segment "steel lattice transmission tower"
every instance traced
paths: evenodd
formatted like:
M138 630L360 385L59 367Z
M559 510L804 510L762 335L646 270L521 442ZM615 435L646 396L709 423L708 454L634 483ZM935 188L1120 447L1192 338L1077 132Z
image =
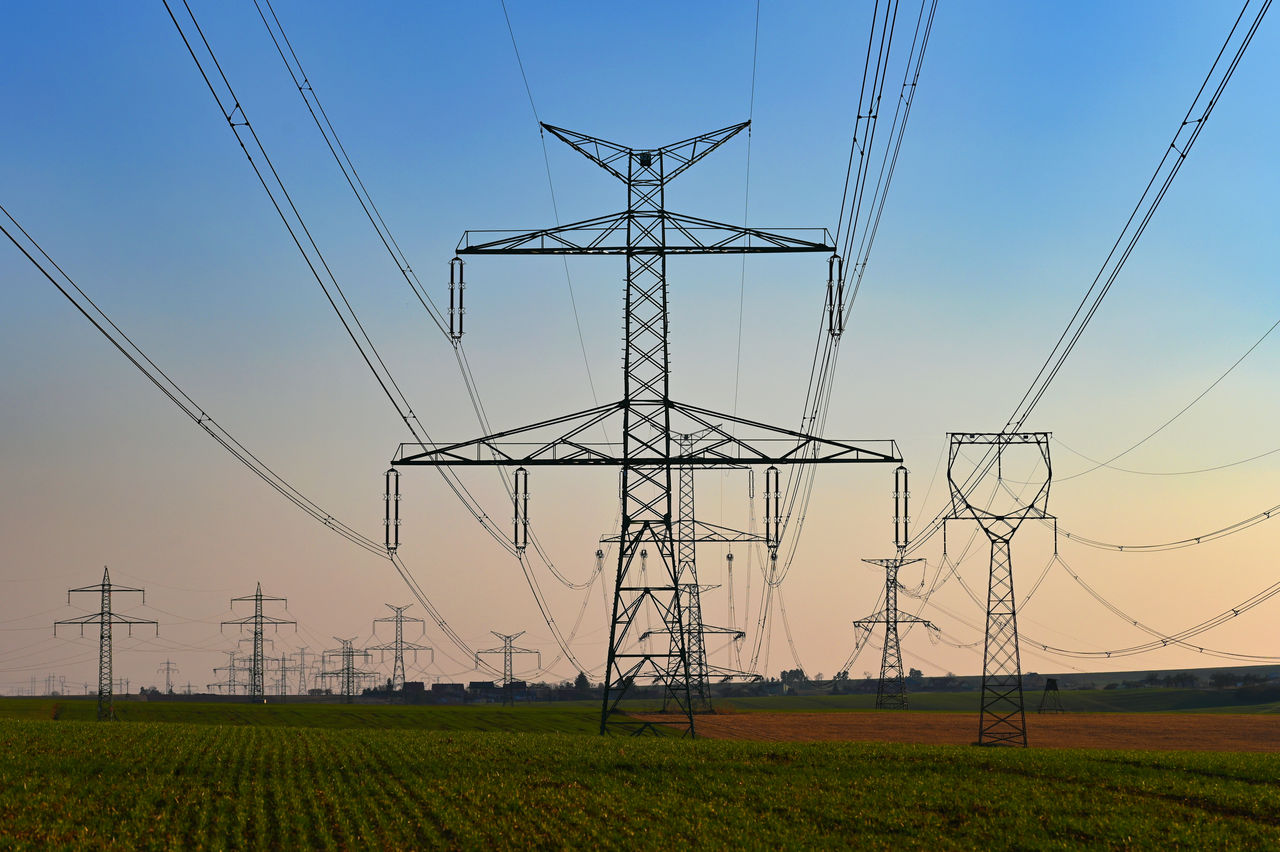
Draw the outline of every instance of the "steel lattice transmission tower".
M244 661L233 648L226 652L228 656L227 666L215 667L213 671L216 677L219 672L227 672L227 680L213 683L207 685L209 689L220 688L226 689L226 695L236 695L239 689L238 673L244 669L240 664Z
M878 442L877 448L821 438L674 401L669 394L669 358L667 258L676 255L812 252L834 252L827 230L768 232L670 212L666 207L665 188L679 175L750 125L745 122L658 148L636 149L543 123L543 128L626 185L624 211L552 228L528 232L465 232L456 255L621 255L626 263L622 400L474 440L425 450L418 444L402 444L391 465L507 465L519 469L539 465L603 465L620 467L621 524L601 716L601 733L634 724L615 715L619 701L636 681L659 683L677 702L691 736L694 732L691 659L687 640L687 603L676 557L674 469L684 464L690 467L901 461L893 441ZM653 614L667 628L665 649L637 647L636 633ZM640 581L638 557L644 548L655 554L662 567L653 580ZM588 437L612 422L622 435L621 445L591 442ZM523 548L520 481L517 475L516 549ZM690 449L677 450L676 435L701 433ZM387 517L399 516L389 492ZM388 549L399 542L388 523Z
M340 643L340 648L327 650L323 653L327 657L340 657L341 663L337 671L325 671L321 673L321 678L338 678L339 693L349 704L357 693L360 681L372 676L372 672L356 668L355 661L357 657L367 661L370 657L368 651L354 648L355 637L344 639L334 636L335 640Z
M894 506L894 523L896 556L884 559L862 559L867 563L883 567L885 571L884 606L881 611L869 617L853 621L854 626L869 631L876 625L885 624L885 634L876 704L877 709L907 710L908 706L905 677L899 634L899 623L920 624L927 629L937 629L931 622L899 611L897 602L900 585L897 578L900 567L922 561L917 558L906 558L905 554L909 543L909 501L908 470L900 465L895 471Z
M947 472L952 504L946 520L969 519L976 521L991 543L979 735L978 745L1027 745L1011 549L1011 540L1025 519L1052 519L1047 510L1052 473L1049 449L1050 432L995 433L951 433ZM970 497L994 469L997 487L991 504L984 507L973 502ZM958 462L965 446L980 447L984 452L976 467L965 477ZM1016 483L1018 491L1003 486L1006 455L1018 450ZM1026 484L1037 489L1028 500L1017 496Z
M298 659L298 663L295 671L298 675L298 690L300 695L307 695L309 690L307 656L308 646L301 646L295 653Z
M702 615L702 594L704 587L699 583L696 564L697 544L704 542L727 544L745 542L767 543L767 537L698 521L695 512L695 467L682 463L677 470L677 516L675 527L676 561L679 587L683 596L682 612L685 620L681 626L689 660L689 678L687 683L677 675L668 683L664 698L664 711L679 705L679 696L689 695L692 713L711 713L712 709L710 681L712 676L729 679L761 680L760 676L710 664L706 650L707 634L728 636L732 640L744 639L745 633L736 629L705 625ZM678 450L682 456L690 456L696 443L705 434L683 434L675 437ZM670 633L670 626L659 630L648 630L640 636L642 640L659 633ZM646 554L641 550L642 566Z
M368 646L366 651L379 651L382 655L389 651L393 652L393 672L391 683L393 691L403 691L405 679L404 658L405 651L413 652L415 660L417 651L429 651L434 663L434 652L432 647L404 641L404 626L406 622L422 625L421 632L425 636L425 622L422 618L404 616L404 612L413 605L396 606L385 604L395 614L392 616L374 619L373 626L375 637L378 623L394 623L394 640L390 643Z
M252 698L265 698L264 661L264 628L268 623L278 629L280 625L286 624L296 626L296 621L265 615L263 606L264 602L281 602L287 607L287 600L282 597L265 596L258 581L255 594L231 599L231 609L238 602L254 602L254 613L241 619L223 621L221 626L236 625L242 628L247 625L252 628L252 653L250 673L249 694Z
M173 694L172 681L172 674L181 672L177 665L167 659L162 666L157 669L157 673L163 673L165 676L165 690L166 694Z
M503 654L503 704L509 704L514 705L513 686L513 654L536 654L538 658L538 667L542 666L540 652L536 650L520 648L513 645L514 640L524 635L525 631L509 635L491 631L491 633L500 639L503 643L502 647L477 651L475 657L477 667L481 664L480 656L484 654Z
M152 624L158 636L158 623L153 620L132 618L113 611L112 596L117 593L139 593L145 606L145 592L141 589L111 584L108 570L105 565L102 581L98 584L68 590L68 605L73 593L94 593L99 595L100 607L99 612L77 618L61 620L54 623L55 637L58 625L79 625L82 637L85 625L94 624L99 626L99 667L97 709L97 720L102 721L113 720L115 716L113 704L112 649L112 630L114 625L120 624L127 625L130 637L135 624Z

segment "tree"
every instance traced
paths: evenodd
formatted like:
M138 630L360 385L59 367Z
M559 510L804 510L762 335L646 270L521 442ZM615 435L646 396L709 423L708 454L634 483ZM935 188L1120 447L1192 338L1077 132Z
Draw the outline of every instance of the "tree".
M1222 689L1236 686L1237 681L1237 676L1229 672L1215 671L1210 675L1209 680L1210 684L1215 688Z
M922 679L923 677L923 673L920 669L916 668L910 668L908 674L908 678L915 680Z
M797 668L790 670L783 670L780 674L780 679L783 684L794 684L798 685L807 682L807 678L802 668Z
M575 689L580 690L587 690L591 687L587 675L583 672L579 672L573 684Z

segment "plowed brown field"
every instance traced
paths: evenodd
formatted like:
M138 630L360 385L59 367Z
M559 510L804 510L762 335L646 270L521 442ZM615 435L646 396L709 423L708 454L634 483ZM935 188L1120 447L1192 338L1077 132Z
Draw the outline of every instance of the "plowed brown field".
M1027 715L1028 744L1034 747L1169 750L1280 752L1280 716L1233 714L1079 714ZM757 712L696 717L697 735L710 738L776 741L860 741L923 744L969 744L977 740L978 718L975 714L882 711L878 712L777 713ZM651 722L670 722L670 717L646 716Z

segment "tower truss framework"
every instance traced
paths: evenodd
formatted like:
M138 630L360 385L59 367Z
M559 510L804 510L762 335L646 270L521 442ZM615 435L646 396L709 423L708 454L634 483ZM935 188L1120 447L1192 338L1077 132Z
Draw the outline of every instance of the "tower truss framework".
M724 414L673 400L669 393L668 256L835 251L826 229L759 230L675 213L666 208L666 187L678 176L750 125L744 122L657 148L637 149L547 124L542 128L621 181L626 186L626 207L620 212L547 229L526 232L466 231L457 248L456 255L614 255L623 257L626 269L622 400L474 440L426 449L417 444L401 445L391 465L502 465L527 468L540 465L603 465L620 467L621 524L600 723L600 732L645 730L618 713L618 704L635 683L659 683L680 708L687 735L694 735L693 663L688 642L688 597L681 581L675 534L676 492L672 472L680 467L901 462L894 441L864 442L838 441ZM664 647L640 647L636 634L649 617L666 626ZM650 580L640 581L638 556L647 549L661 565ZM596 430L612 423L622 444L587 440ZM702 436L684 449L676 447L676 435L697 433Z
M1052 519L1047 510L1052 474L1048 432L951 433L947 473L952 503L946 520L969 519L976 521L991 543L983 665L982 690L978 745L1027 745L1024 705L1013 576L1011 540L1026 519ZM1012 451L1037 454L1032 460L1043 466L1043 477L1030 480L1029 485L1037 490L1028 498L1017 496L1028 483L1026 477L1019 477L1017 492L1010 487L996 490L1002 506L977 504L970 499L980 481L994 473L998 483L1003 485L1006 454ZM982 449L981 461L968 478L961 475L957 465L965 446Z
M101 583L68 590L68 605L73 593L89 593L99 595L100 608L98 612L76 618L61 620L54 623L55 636L59 625L79 625L82 636L85 625L97 625L99 629L99 662L97 708L96 717L98 721L115 720L113 700L113 680L112 676L113 660L112 631L114 625L126 625L130 636L134 625L153 625L158 636L158 624L155 620L132 618L113 611L113 594L136 593L142 595L142 602L145 606L145 591L139 588L127 587L111 583L108 569L105 565Z
M252 631L252 650L249 689L249 696L258 700L266 696L264 672L265 668L264 639L264 628L269 624L278 629L280 625L292 625L296 628L296 621L265 615L264 602L279 602L287 606L286 598L263 595L259 580L254 594L231 599L231 607L240 602L252 602L254 606L253 614L240 619L223 621L221 626L236 625L242 628L248 625Z

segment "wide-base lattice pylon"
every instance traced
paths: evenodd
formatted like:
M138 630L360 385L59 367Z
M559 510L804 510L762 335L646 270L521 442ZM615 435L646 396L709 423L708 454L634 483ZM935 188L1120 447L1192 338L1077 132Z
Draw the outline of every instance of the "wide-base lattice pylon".
M673 469L684 463L692 467L902 461L892 440L877 448L826 439L676 402L669 394L667 257L688 255L835 251L826 229L809 229L804 236L752 229L674 213L665 207L665 188L672 180L749 125L745 122L658 148L637 149L545 124L544 129L626 184L628 206L621 212L544 230L516 233L466 232L456 254L622 255L626 262L623 400L475 440L427 449L418 444L402 445L391 465L614 465L620 467L621 524L602 704L601 733L617 729L637 733L650 727L618 712L618 704L634 684L657 683L679 704L687 735L694 735L691 663L687 639L686 593L680 577L675 545ZM649 615L665 626L666 648L637 646L637 634ZM622 451L610 444L593 444L587 436L621 418ZM645 549L662 563L655 579L639 580L639 554ZM675 434L703 433L689 453L675 452ZM398 543L388 525L388 549ZM523 546L517 523L517 549Z
M948 475L952 504L947 520L971 519L977 522L990 541L991 547L978 744L1026 746L1027 742L1011 551L1011 540L1023 521L1029 518L1048 519L1047 506L1052 475L1048 432L1022 433L950 433ZM1012 447L1037 450L1044 467L1044 482L1030 482L1037 489L1030 499L1018 498L1015 506L998 510L976 504L970 499L977 485L994 470L997 479L1003 479L1004 454ZM964 446L978 446L985 452L971 476L962 482L957 481L956 463Z

